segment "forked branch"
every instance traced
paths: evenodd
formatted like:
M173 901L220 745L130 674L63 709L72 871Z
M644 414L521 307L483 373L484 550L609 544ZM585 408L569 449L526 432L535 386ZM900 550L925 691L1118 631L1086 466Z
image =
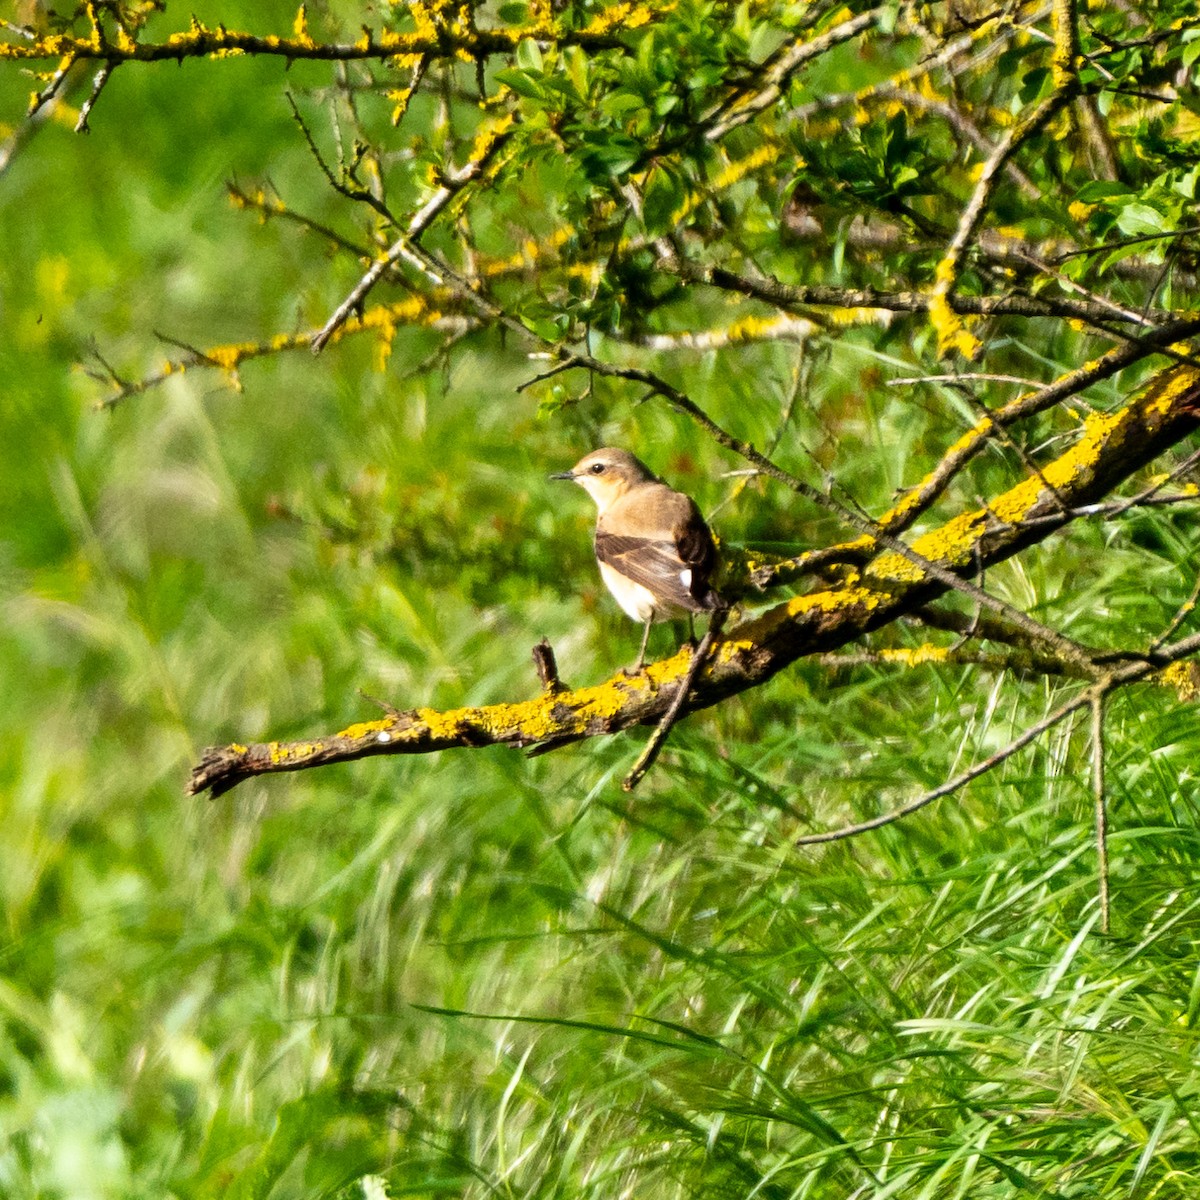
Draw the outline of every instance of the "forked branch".
M550 748L643 724L659 724L683 687L682 713L696 711L761 685L801 657L829 652L924 606L951 586L893 550L885 550L835 587L791 599L737 625L715 641L705 667L689 682L692 655L686 649L631 676L620 674L592 687L545 691L531 700L441 711L426 708L392 712L332 734L298 742L237 743L209 750L194 769L188 789L192 794L211 789L217 795L249 777L386 754L410 754L497 744ZM1200 369L1179 365L1160 373L1135 399L1114 414L1093 414L1073 448L980 509L963 514L915 540L913 550L943 571L967 574L999 562L1045 539L1200 425ZM1112 655L1072 663L1075 672L1106 686L1143 679L1194 650L1190 641L1143 655L1114 673Z

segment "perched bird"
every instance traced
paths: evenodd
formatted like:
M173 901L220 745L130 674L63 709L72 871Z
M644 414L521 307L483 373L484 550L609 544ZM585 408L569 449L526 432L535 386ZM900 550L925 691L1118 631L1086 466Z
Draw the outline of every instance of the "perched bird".
M585 456L570 471L554 474L550 478L572 480L585 489L597 505L598 513L594 545L601 577L623 610L645 626L635 671L643 666L651 624L655 621L727 609L727 603L709 584L718 560L712 536L694 501L658 480L640 460L622 449L601 448Z

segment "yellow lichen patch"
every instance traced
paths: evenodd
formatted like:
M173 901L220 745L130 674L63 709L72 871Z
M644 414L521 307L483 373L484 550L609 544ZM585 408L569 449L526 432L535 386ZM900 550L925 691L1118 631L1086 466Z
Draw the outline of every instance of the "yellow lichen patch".
M568 703L582 727L594 720L606 722L619 715L626 707L632 694L649 690L653 684L644 676L626 677L620 674L599 685L568 693ZM561 703L563 697L556 698Z
M372 721L356 723L338 732L334 737L354 740L383 732L390 732L394 725L394 718L388 717Z
M91 48L98 52L104 49L104 40L99 18L94 0L87 0L85 11L92 25Z
M1082 435L1075 446L1045 467L1043 474L1047 482L1055 487L1064 486L1073 481L1082 470L1089 470L1094 467L1104 447L1119 429L1130 422L1133 416L1133 409L1124 409L1111 414L1094 412L1086 418Z
M1172 664L1159 673L1158 678L1165 684L1175 689L1181 701L1186 702L1195 701L1200 695L1200 666L1193 662L1181 661Z
M671 215L672 224L679 224L694 213L710 194L726 190L744 178L753 171L776 161L783 152L783 147L775 142L760 147L750 154L725 166L712 180L707 190L689 192ZM803 167L804 160L795 160L796 167Z
M939 263L935 273L935 285L930 297L929 318L938 340L938 353L944 354L953 349L967 358L973 358L980 348L980 342L965 328L962 318L954 312L949 303L948 297L955 283L957 267L956 256L948 254Z
M776 144L765 144L747 156L728 165L713 178L711 186L715 190L723 190L738 182L752 171L775 162L782 152L782 147ZM803 158L789 162L789 169L794 170L801 168L805 165Z
M886 327L894 320L895 314L889 310L865 307L855 307L851 308L835 308L824 314L824 318L829 324L841 327L851 327L866 324L874 324Z
M597 36L609 33L616 28L634 29L649 23L653 14L647 4L618 3L598 14L581 32L586 36ZM670 4L661 6L662 11L668 11L675 6Z
M204 357L210 360L215 365L225 370L232 370L249 355L254 353L258 348L255 343L244 343L211 347L204 352Z
M422 740L426 737L452 744L461 738L466 731L476 728L495 741L512 740L539 741L557 734L576 731L583 727L569 718L562 719L563 712L569 713L576 707L568 699L566 709L555 712L555 704L568 696L573 699L579 693L564 693L523 702L454 709L443 712L428 708L418 709L414 714L417 724L399 736Z
M916 83L916 90L919 95L928 100L940 103L947 103L948 96L934 87L932 80L927 73L922 73Z
M685 677L691 667L693 651L689 648L684 648L671 657L648 665L645 669L645 678L636 675L630 680L642 689L651 686L657 687L665 684L677 682Z
M768 318L749 316L729 326L724 332L724 341L731 343L745 342L769 338L779 329L784 328L791 330L798 324L792 316L788 315L781 317L777 316ZM818 327L809 322L804 322L812 333L818 332ZM721 331L714 331L719 335Z
M922 557L945 566L954 566L966 562L983 529L986 514L981 510L966 513L923 535L914 541L912 549ZM897 552L891 552L882 555L867 567L868 576L896 582L916 582L924 577L924 572L920 566Z
M268 743L270 761L276 765L293 760L304 759L322 751L325 747L323 742L319 741L286 744L277 742Z
M515 116L510 113L505 113L494 120L483 125L476 134L470 154L471 161L478 162L488 157L495 149L499 143L512 129L515 123Z
M286 207L280 200L268 196L264 189L260 188L245 192L235 187L230 187L228 191L229 200L233 207L239 209L253 208L262 212L265 217L272 214L283 214L288 211Z
M734 661L740 655L751 653L757 648L755 642L749 638L741 638L731 637L718 641L715 645L712 652L714 661L721 664L728 664Z
M995 515L1001 520L1011 524L1017 524L1026 517L1037 501L1043 489L1042 481L1035 477L1030 477L1015 486L996 500L991 507Z
M866 587L848 587L835 590L826 590L792 598L783 606L789 618L799 618L814 612L836 612L855 607L875 608L882 597L876 592Z
M751 575L760 570L785 564L790 565L793 561L790 557L771 554L767 552L752 550L745 547L720 544L719 549L719 571L716 582L719 591L722 583L735 581L740 583L749 579Z
M1173 407L1184 393L1200 384L1200 370L1187 366L1180 366L1156 377L1151 386L1150 393L1147 398L1149 411L1164 415ZM1171 348L1181 353L1189 353L1189 348L1185 345Z
M241 755L248 753L248 748L246 745L238 743L231 743L229 749L235 753Z
M918 647L885 649L880 652L880 657L883 661L912 667L932 663L942 663L948 660L950 649L926 643Z

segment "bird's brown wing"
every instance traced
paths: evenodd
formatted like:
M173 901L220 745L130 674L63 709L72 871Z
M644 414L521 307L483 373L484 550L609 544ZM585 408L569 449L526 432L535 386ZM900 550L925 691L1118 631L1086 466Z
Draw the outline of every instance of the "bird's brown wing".
M693 592L698 566L687 562L681 555L675 541L654 539L596 531L595 546L597 559L618 573L649 590L664 609L668 606L692 612L702 612L706 609Z
M725 603L710 587L710 579L717 566L717 554L713 537L698 508L690 498L680 495L684 502L677 517L674 532L675 545L681 560L691 568L690 592L700 610L709 610L724 607Z
M595 545L598 559L619 573L650 590L661 602L660 607L672 606L678 610L699 613L723 606L723 601L710 589L709 580L716 563L716 552L711 534L692 498L660 484L647 484L635 489L604 514L598 522Z

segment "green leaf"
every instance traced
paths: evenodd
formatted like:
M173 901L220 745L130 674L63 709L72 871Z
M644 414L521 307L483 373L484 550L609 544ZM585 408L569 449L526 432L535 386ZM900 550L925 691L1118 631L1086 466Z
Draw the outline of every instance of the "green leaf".
M518 65L526 71L535 72L543 72L544 64L540 48L532 38L525 38L518 44L516 57Z
M495 77L498 81L506 85L519 95L531 99L542 100L546 99L546 90L540 79L523 70L513 69L505 69L496 72Z
M1076 191L1075 199L1081 203L1092 204L1117 196L1128 196L1132 194L1130 188L1125 184L1113 181L1093 180L1085 184Z
M682 204L686 190L679 178L661 166L657 166L651 174L643 198L643 221L647 231L653 234L666 228Z
M1018 95L1022 103L1027 105L1035 102L1043 97L1047 93L1051 83L1051 73L1048 67L1036 67L1025 73Z
M587 130L581 139L586 149L581 160L584 170L594 179L616 178L626 173L637 161L640 156L642 147L640 142L617 131Z
M1190 68L1200 56L1200 31L1191 30L1184 33L1183 40L1185 44L1180 56L1180 60L1185 68Z
M1124 206L1118 215L1116 223L1118 229L1128 236L1135 236L1167 232L1172 228L1173 222L1168 221L1162 213L1146 204L1137 201Z
M556 321L552 318L538 318L527 315L521 315L520 319L522 324L542 340L548 342L557 342L562 334Z

